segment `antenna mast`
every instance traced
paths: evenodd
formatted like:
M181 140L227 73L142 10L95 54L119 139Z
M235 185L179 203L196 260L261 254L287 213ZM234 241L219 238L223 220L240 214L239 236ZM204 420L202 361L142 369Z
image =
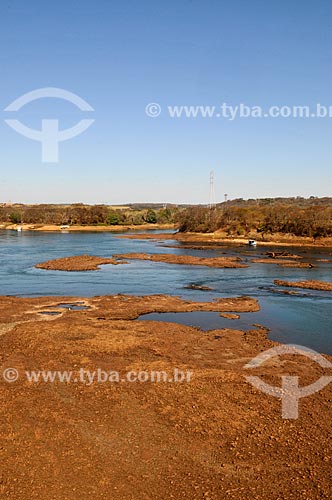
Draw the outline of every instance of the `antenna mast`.
M215 192L214 183L214 172L213 169L210 173L210 186L209 205L210 210L216 206Z

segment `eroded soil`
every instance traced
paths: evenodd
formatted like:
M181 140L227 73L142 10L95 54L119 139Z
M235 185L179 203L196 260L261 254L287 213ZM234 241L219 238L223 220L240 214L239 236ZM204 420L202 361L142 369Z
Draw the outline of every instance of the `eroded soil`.
M197 303L166 296L136 297L119 295L85 299L73 297L24 299L9 297L0 297L1 347L1 372L8 367L17 368L20 378L10 384L1 378L1 498L16 500L79 500L83 499L160 500L222 500L331 499L332 463L331 420L332 384L311 396L301 399L299 419L282 420L280 401L253 388L245 379L248 372L244 365L262 351L276 345L267 339L264 327L245 332L229 329L204 332L180 324L135 320L139 315L154 312L205 310L224 312L256 311L259 307L256 301L247 297ZM133 370L191 370L191 382L177 383L104 382L91 384L27 382L25 370L72 370L76 373L82 368L91 372L98 369L123 373ZM249 371L272 385L280 386L280 375L299 375L301 386L314 382L327 371L316 363L301 356L288 356L272 358L259 368ZM84 304L88 309L79 312L57 307L65 303ZM40 311L62 311L59 316L42 316Z

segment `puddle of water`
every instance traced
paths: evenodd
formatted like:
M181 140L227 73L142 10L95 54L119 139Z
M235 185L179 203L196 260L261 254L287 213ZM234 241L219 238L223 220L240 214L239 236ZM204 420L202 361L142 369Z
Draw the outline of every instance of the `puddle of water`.
M62 314L60 312L50 311L43 311L38 313L44 315L49 315L54 316Z
M55 307L60 308L62 308L70 310L78 311L82 310L86 310L90 308L87 306L82 305L78 305L78 303L71 304L69 303L63 303L65 304L60 304Z

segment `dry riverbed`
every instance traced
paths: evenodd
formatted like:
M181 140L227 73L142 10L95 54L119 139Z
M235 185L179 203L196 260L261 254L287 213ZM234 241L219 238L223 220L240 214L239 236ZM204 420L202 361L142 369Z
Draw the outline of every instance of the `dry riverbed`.
M276 345L266 338L266 330L259 328L243 332L231 328L206 332L180 324L135 320L140 314L199 310L237 313L259 309L257 301L247 297L197 303L166 296L139 297L119 295L93 298L46 297L31 299L0 297L0 331L1 371L9 367L18 369L19 379L11 384L0 379L1 427L2 440L1 453L2 482L0 488L1 498L15 500L80 500L84 498L134 500L138 499L213 500L262 500L282 498L289 500L330 498L332 477L331 409L332 393L331 385L309 397L301 399L299 419L282 420L280 401L257 390L247 383L245 364L262 351ZM175 368L193 373L189 382L175 383L109 382L88 384L71 382L65 383L28 382L25 375L26 370L72 370L76 375L81 368L92 373L98 370L126 373L131 370L148 372L158 370L172 374ZM297 356L275 357L249 373L261 376L267 382L280 387L280 374L297 374L303 386L316 381L325 371L316 363ZM58 308L66 302L84 304L88 309L79 311ZM59 310L59 315L49 316L41 313Z

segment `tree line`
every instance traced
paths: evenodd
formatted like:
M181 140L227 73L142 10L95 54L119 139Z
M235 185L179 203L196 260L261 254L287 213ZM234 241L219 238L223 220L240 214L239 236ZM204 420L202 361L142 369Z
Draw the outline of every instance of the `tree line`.
M68 206L46 205L35 205L31 206L23 205L16 205L12 206L4 206L0 207L0 219L2 223L11 223L15 224L24 223L29 224L54 225L139 225L147 223L155 224L172 223L174 220L176 208L163 208L155 210L150 208L140 210L126 209L117 209L111 208L105 205L72 205Z
M203 206L191 207L180 212L178 217L179 231L184 232L204 232L224 231L227 235L244 236L254 233L269 234L282 233L315 238L332 236L332 199L311 199L305 200L301 198L297 199L268 200L248 200L247 204L244 200L223 203L211 209Z
M219 230L234 236L244 236L255 233L266 234L291 234L297 236L305 236L314 238L332 236L332 198L321 198L311 197L307 198L270 198L254 200L232 200L219 204L212 209L205 206L191 206L187 207L171 205L166 207L161 206L152 208L147 205L123 207L119 209L105 205L86 205L82 204L62 205L5 205L0 207L0 219L2 223L54 225L131 225L176 223L180 232L213 232Z

